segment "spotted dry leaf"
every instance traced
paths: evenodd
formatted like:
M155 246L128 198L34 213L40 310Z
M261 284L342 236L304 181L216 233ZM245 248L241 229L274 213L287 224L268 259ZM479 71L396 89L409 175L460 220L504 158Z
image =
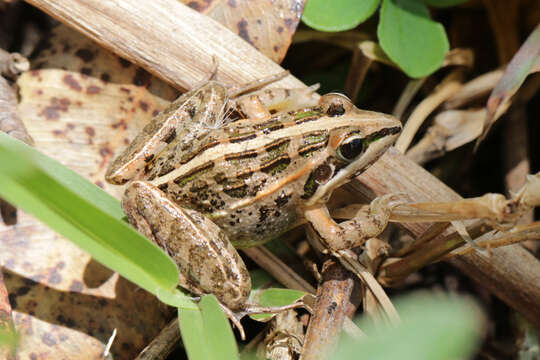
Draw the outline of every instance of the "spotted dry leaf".
M38 56L33 60L32 69L52 68L68 70L99 79L106 83L129 84L146 87L153 94L170 101L178 97L178 91L139 67L102 48L90 39L64 25L59 25L53 29Z
M211 17L225 26L238 35L275 62L280 63L285 56L302 15L306 0L261 0L257 1L247 0L180 0L186 5L198 11Z
M0 262L3 266L6 283L14 313L15 324L21 335L19 354L20 358L45 359L98 359L115 327L118 331L112 350L115 359L132 359L154 337L170 318L171 312L153 296L113 274L107 269L91 260L90 256L69 241L59 236L29 215L20 212L17 225L8 227L0 224ZM125 146L141 127L149 121L152 115L162 109L169 102L151 94L146 88L129 84L123 85L106 82L101 79L63 70L47 69L28 72L22 75L17 82L20 92L19 113L35 143L37 149L119 196L122 191L117 187L108 187L103 180L105 169L115 152Z

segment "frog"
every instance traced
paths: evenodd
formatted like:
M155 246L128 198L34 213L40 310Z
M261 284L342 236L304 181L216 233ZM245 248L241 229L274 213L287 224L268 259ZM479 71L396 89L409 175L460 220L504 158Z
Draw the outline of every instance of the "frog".
M177 263L180 273L180 286L195 294L214 294L223 305L230 309L239 311L244 308L251 290L250 275L237 249L261 245L280 236L298 226L309 224L321 238L325 247L333 251L357 247L382 231L389 218L383 214L361 215L339 224L329 214L327 203L333 191L365 171L374 162L395 142L402 128L399 120L386 114L358 109L346 96L336 93L324 94L318 101L313 95L316 87L304 89L253 89L274 81L284 74L230 89L218 81L210 80L182 95L163 111L154 117L110 165L104 179L113 184L127 184L121 204L130 222L143 234L163 249Z

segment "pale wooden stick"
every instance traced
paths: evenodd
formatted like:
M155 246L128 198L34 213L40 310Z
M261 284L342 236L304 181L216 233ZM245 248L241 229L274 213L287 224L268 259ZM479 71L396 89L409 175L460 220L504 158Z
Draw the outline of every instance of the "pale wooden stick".
M243 83L283 71L281 67L260 53L249 44L214 20L197 12L175 0L132 1L128 0L27 0L27 1L64 23L74 28L106 48L126 59L143 67L147 70L177 87L188 89L205 77L212 67L212 56L217 56L219 63L217 78L226 82ZM273 85L277 87L295 88L304 87L303 83L290 76Z

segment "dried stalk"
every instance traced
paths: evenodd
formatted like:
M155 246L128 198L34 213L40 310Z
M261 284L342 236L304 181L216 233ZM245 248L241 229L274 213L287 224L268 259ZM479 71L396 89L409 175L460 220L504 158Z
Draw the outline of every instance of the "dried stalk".
M479 254L474 253L454 257L448 261L475 280L509 305L521 313L530 321L536 325L540 325L540 262L526 250L517 244L491 250L492 257L487 258ZM378 196L389 193L405 192L413 202L430 201L453 201L461 199L460 196L425 170L400 154L394 148L390 150L357 179L361 182L350 183L352 188L368 197ZM428 229L428 225L420 223L399 224L417 237ZM444 236L448 236L448 231L432 240L437 242Z
M150 344L142 350L135 360L162 360L167 359L172 352L177 347L181 337L178 318L174 318L165 328L163 328L156 338L154 338Z
M305 338L303 350L300 359L311 359L320 360L327 359L329 354L336 343L344 321L348 315L348 311L351 306L355 309L358 304L353 305L350 300L356 280L355 275L343 268L339 263L334 260L329 260L323 264L322 276L323 280L317 291L317 300L314 313L311 318L310 323Z
M443 102L459 90L461 86L460 76L461 70L456 70L447 76L439 86L435 89L434 93L423 100L415 109L405 124L402 132L395 145L396 149L404 153L407 149L412 141L417 131L428 116Z

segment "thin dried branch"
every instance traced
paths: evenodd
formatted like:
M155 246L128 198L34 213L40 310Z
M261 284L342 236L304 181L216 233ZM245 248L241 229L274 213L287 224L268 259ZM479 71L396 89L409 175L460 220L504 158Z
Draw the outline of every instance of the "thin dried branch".
M0 130L28 144L33 144L33 140L29 135L17 112L17 98L14 91L10 86L6 79L0 76ZM3 199L0 199L0 217L6 225L14 225L17 221L17 212L15 207ZM2 56L1 49L0 50L0 57Z
M353 55L351 63L345 84L345 92L349 97L353 103L355 102L359 93L364 80L367 73L373 60L365 56L359 46L356 46L353 51Z
M358 304L353 305L350 299L353 293L354 286L357 279L354 274L344 269L339 263L334 260L328 260L323 265L322 274L323 280L317 291L317 301L315 307L315 311L311 318L310 323L305 338L303 350L300 359L313 359L320 360L327 359L331 349L335 346L344 321L348 314L349 306L355 309Z
M167 358L178 345L181 337L178 318L176 317L159 333L157 337L153 339L151 343L142 350L135 360L163 360Z

